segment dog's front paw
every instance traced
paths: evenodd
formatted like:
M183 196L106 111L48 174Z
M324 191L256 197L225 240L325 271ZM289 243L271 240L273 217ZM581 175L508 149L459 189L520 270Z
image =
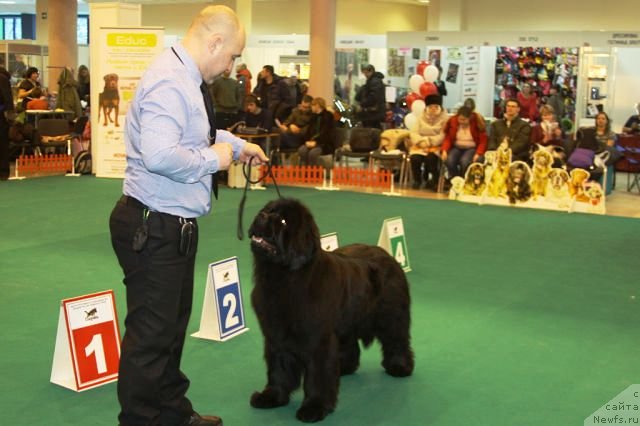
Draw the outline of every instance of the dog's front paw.
M250 403L252 407L261 409L278 407L288 404L289 400L288 396L272 388L266 388L261 392L254 392L251 398Z
M387 359L383 360L383 366L388 374L394 377L404 377L409 376L413 373L414 365L413 355L410 353L403 355L396 355Z
M333 409L327 407L320 403L316 401L317 402L305 402L296 413L296 417L302 422L311 423L320 421L333 411Z

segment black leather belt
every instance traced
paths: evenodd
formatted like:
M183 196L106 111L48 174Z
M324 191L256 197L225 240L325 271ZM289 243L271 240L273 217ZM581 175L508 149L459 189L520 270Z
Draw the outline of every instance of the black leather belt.
M132 197L126 195L122 195L121 199L120 197L120 202L126 205L134 207L141 210L146 209L148 210L148 207L146 206L138 200Z

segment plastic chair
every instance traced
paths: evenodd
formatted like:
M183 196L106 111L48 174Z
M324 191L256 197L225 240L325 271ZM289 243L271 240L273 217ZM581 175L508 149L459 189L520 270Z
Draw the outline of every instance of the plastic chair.
M349 159L354 158L364 160L365 164L368 164L372 152L379 148L380 140L380 136L381 130L376 128L360 128L356 127L351 129L348 141L346 145L336 150L336 159L340 161L340 164L348 167L349 163Z
M68 120L61 118L47 118L45 119L40 119L38 122L37 132L39 136L38 147L45 149L51 147L57 148L62 147L67 147L69 150L70 143L72 136L72 129Z
M640 135L620 135L617 142L618 149L622 152L623 156L615 165L615 170L625 172L627 173L627 191L631 191L635 187L640 193Z

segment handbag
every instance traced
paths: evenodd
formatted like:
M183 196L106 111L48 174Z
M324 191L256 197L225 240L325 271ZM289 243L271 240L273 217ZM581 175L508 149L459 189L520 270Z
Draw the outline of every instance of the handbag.
M571 154L567 162L571 167L576 168L588 169L593 163L595 155L595 151L585 148L576 147Z

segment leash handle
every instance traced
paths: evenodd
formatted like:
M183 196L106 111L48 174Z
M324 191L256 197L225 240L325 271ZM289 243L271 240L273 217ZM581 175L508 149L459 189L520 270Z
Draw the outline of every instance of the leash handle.
M245 178L245 185L239 206L237 228L237 238L242 241L244 237L243 222L244 208L246 200L246 196L250 185L258 183L262 181L268 176L272 179L279 198L283 198L281 194L272 170L273 160L275 152L271 152L271 157L267 165L267 170L264 176L260 177L255 181L251 181L252 161L253 157L251 157L247 163L243 164L242 169L243 175Z

